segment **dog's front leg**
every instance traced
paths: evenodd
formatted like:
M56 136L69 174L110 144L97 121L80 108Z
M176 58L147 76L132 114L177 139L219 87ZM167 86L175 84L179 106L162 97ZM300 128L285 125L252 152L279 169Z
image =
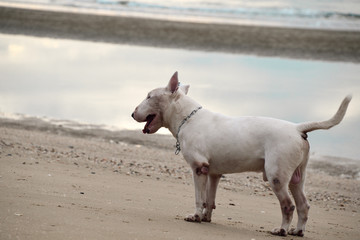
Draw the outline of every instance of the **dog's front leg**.
M193 170L193 174L195 189L195 200L196 206L195 213L193 214L188 215L185 219L186 221L193 222L201 222L201 221L203 217L203 213L204 207L205 209L207 205L206 200L206 187L207 183L208 167L206 166L201 166L199 167L194 167Z
M210 175L209 173L208 177L207 188L207 195L206 199L207 205L205 209L204 209L202 221L207 222L211 222L212 212L216 207L215 204L216 192L219 181L221 177L221 175Z

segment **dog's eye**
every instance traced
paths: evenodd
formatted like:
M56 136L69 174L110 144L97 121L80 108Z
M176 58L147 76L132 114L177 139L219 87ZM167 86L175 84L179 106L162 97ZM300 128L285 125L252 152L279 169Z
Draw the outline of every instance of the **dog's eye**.
M148 94L146 99L150 99L151 98L150 94Z

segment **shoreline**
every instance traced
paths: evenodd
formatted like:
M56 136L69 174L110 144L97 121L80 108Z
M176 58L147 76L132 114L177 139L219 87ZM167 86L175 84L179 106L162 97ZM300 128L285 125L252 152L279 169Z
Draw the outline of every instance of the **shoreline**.
M5 128L41 132L70 137L84 139L90 138L95 139L99 139L116 144L129 144L141 147L148 147L162 151L175 152L175 138L169 134L158 134L144 135L140 129L136 130L116 129L110 130L106 126L81 124L74 121L60 120L62 121L47 121L37 117L31 117L29 116L16 119L0 117L0 125ZM360 181L360 160L336 156L310 155L308 169L308 170L330 176L339 177L343 179L350 179Z
M171 48L240 54L244 54L302 59L351 62L360 63L360 32L286 28L255 26L250 26L181 22L141 18L103 15L66 12L59 12L6 7L0 7L0 32L6 34L25 35L43 37L89 41L146 46L150 47Z

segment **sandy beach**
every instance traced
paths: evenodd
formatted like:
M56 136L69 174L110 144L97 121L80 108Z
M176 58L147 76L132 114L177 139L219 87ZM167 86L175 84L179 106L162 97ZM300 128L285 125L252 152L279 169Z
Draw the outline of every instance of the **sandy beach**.
M18 34L42 37L63 38L91 41L96 41L146 46L220 52L250 54L262 56L277 56L281 57L335 61L360 62L360 31L355 32L343 31L332 31L251 26L196 23L169 21L151 19L90 14L80 14L65 12L57 12L7 7L0 7L0 32L10 34Z
M0 239L191 239L195 237L199 239L280 239L267 232L280 223L280 211L277 199L259 173L247 173L228 175L221 179L213 222L197 224L185 222L182 218L193 211L194 193L191 173L183 158L174 154L172 137L164 135L144 135L139 131L127 131L113 132L99 129L85 130L71 130L59 125L54 125L29 119L25 121L19 120L0 119L0 184L1 188L0 203ZM306 190L311 206L306 235L304 239L356 239L360 232L358 226L360 222L359 180L350 174L345 177L341 177L346 167L331 165L329 161L321 162L311 158L306 185ZM348 166L348 171L356 169L360 165ZM296 239L290 236L285 239Z

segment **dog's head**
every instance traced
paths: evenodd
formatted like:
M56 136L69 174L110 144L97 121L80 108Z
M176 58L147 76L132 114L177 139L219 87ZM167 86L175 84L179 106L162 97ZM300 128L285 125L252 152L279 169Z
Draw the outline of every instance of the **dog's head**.
M146 122L143 131L144 134L151 134L157 132L161 127L165 126L164 119L164 113L168 108L171 103L178 100L183 94L187 94L190 85L180 86L178 79L178 75L176 71L171 78L168 84L165 88L158 88L153 90L149 92L145 100L142 101L139 106L137 106L135 110L132 114L132 116L136 121L141 122Z

